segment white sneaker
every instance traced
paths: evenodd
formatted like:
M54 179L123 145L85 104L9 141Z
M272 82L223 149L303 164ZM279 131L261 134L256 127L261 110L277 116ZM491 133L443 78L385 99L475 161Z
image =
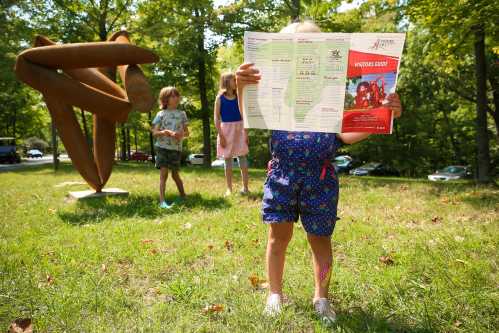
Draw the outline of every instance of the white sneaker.
M330 324L334 323L336 320L336 314L332 308L327 298L318 298L313 301L314 308L316 313L321 319L322 320L327 323Z
M282 303L281 296L278 294L273 293L268 296L266 305L264 310L264 314L268 316L272 317L276 316L280 314L282 309Z

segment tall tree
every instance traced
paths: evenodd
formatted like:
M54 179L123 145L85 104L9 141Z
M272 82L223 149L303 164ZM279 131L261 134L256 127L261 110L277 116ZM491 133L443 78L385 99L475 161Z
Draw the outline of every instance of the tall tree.
M413 21L428 30L433 38L424 57L425 61L434 63L436 72L448 77L450 82L457 82L456 89L462 90L461 97L471 100L476 104L476 153L477 181L481 183L490 182L490 146L487 112L492 116L497 131L498 127L497 105L493 100L489 101L488 96L494 96L498 91L496 75L487 76L487 68L496 67L497 53L493 48L497 45L499 34L497 23L499 19L499 2L492 0L463 0L459 1L445 0L409 0L405 11ZM458 70L465 64L473 68L473 75L463 77L462 72ZM465 89L471 87L474 80L475 89ZM492 60L491 64L486 63L487 59ZM468 60L474 58L474 63ZM489 87L487 81L492 85Z

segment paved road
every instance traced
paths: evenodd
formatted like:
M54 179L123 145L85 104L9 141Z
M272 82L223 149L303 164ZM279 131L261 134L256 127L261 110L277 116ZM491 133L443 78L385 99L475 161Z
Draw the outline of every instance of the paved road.
M0 172L5 171L13 171L33 166L47 164L51 164L53 161L53 156L51 155L46 155L41 158L23 158L21 162L22 163L14 164L0 164ZM61 154L59 157L60 162L61 161L69 161L69 157L65 154Z

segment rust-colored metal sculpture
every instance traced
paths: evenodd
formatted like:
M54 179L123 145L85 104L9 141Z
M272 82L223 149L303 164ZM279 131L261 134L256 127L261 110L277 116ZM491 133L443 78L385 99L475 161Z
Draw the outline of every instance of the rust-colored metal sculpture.
M15 72L19 79L42 93L59 135L75 167L90 186L100 193L110 176L114 160L115 148L116 123L126 121L130 111L149 112L155 103L150 87L138 64L158 62L158 58L154 53L131 44L127 31L121 31L112 35L107 42L96 42L59 45L43 36L37 37L33 48L21 52L17 57ZM93 114L93 156L73 110L73 105ZM113 81L117 68L125 89L122 88Z

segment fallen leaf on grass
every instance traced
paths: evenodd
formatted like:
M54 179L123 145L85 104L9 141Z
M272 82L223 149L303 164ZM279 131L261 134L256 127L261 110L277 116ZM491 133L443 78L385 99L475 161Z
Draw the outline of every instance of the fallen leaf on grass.
M12 322L9 328L9 333L32 333L33 331L32 323L31 319L27 318L23 318L21 319L17 319Z
M263 279L261 279L255 275L252 275L248 277L248 278L253 288L257 290L262 290L268 288L269 284Z
M211 244L210 244L207 246L209 250L212 250L214 246Z
M154 240L150 239L145 239L141 240L141 243L144 244L149 244L154 242Z
M458 320L456 320L453 325L456 327L460 327L462 324L462 322Z
M379 259L380 262L386 265L392 265L394 264L394 260L390 257L392 256L387 255L385 256L380 256Z
M219 313L223 311L224 310L224 306L221 304L211 304L204 307L203 312L204 314L208 314Z
M440 224L443 220L443 218L439 216L434 216L431 220L432 223L435 224Z
M47 285L52 285L54 282L54 278L52 276L48 275L47 274L46 279Z
M159 251L155 248L153 248L149 250L149 253L152 255L156 255Z
M107 266L103 263L101 266L101 271L103 272L107 272Z
M231 251L233 248L233 243L232 243L228 240L226 240L224 244L225 248L229 251Z

